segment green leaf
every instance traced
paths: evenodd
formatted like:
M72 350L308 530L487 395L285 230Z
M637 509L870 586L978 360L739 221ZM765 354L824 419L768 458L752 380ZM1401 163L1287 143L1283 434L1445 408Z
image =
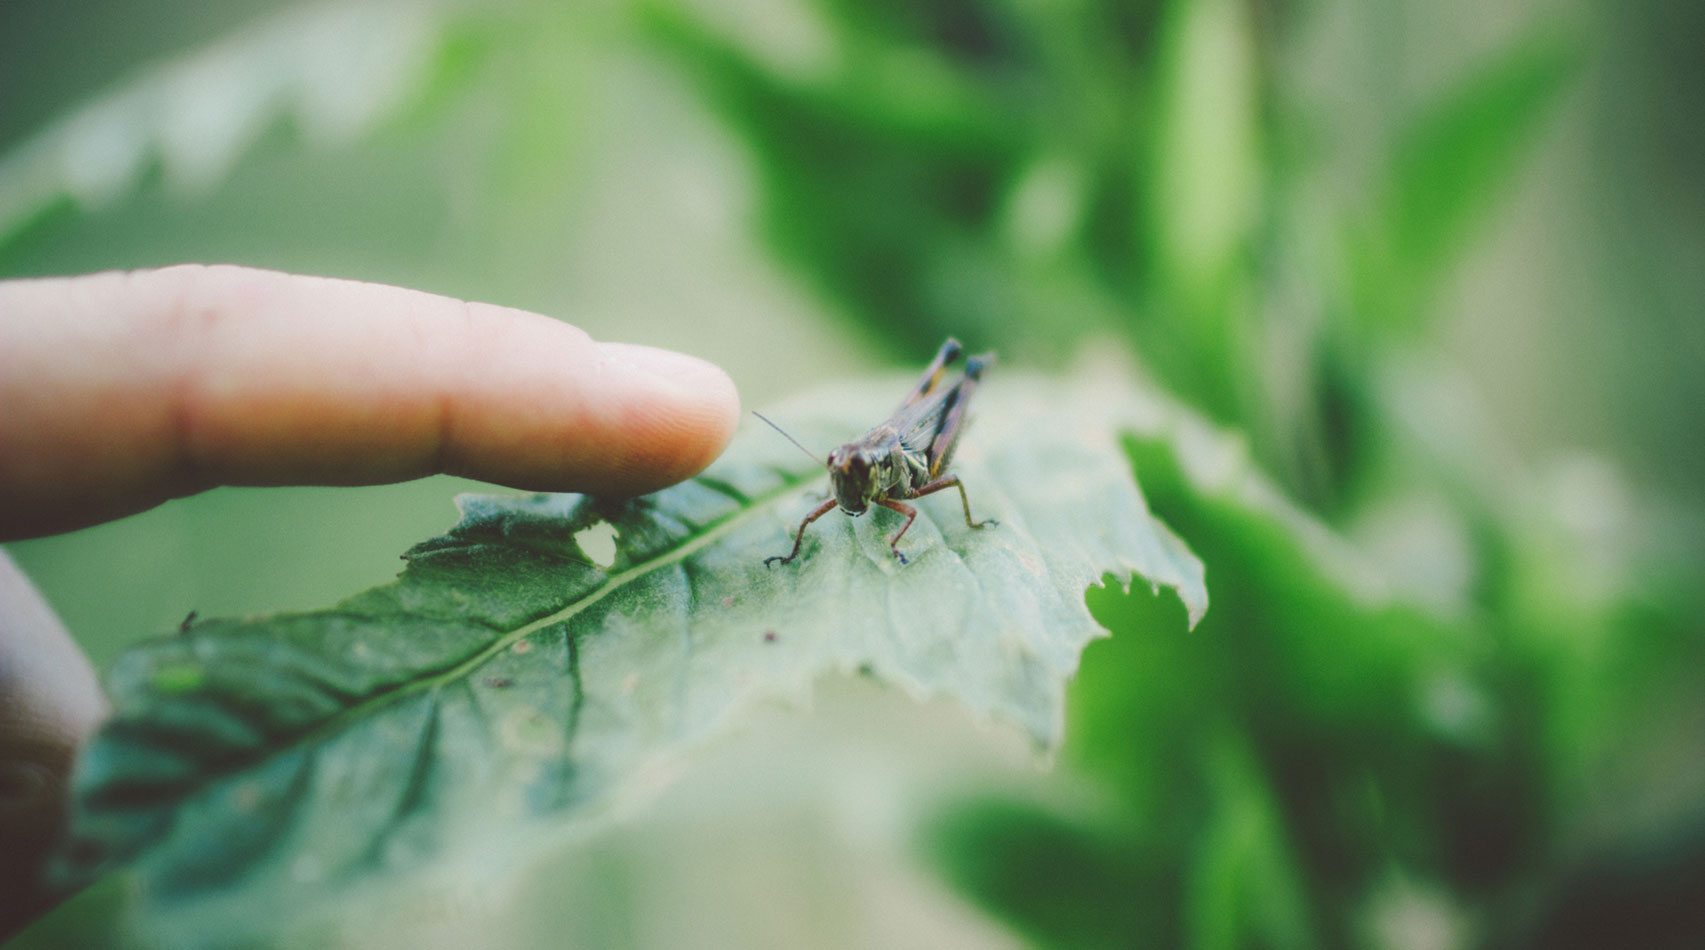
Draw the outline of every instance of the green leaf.
M1390 283L1384 305L1398 320L1414 320L1430 291L1466 245L1474 229L1513 175L1575 74L1581 58L1576 42L1546 31L1519 41L1487 64L1465 76L1410 122L1397 136L1382 198L1378 201L1371 240L1359 241L1357 250L1376 280Z
M1261 176L1257 118L1259 76L1250 13L1239 0L1192 0L1171 4L1160 56L1155 122L1155 152L1148 182L1152 237L1165 274L1188 305L1211 313L1244 254L1256 219ZM1192 322L1202 322L1199 314L1191 313Z
M1236 740L1221 738L1206 752L1216 801L1187 874L1185 912L1190 946L1211 950L1259 945L1278 948L1320 946L1323 942L1312 929L1302 883L1305 879L1287 844L1283 816L1257 765Z
M745 145L758 186L757 224L776 255L799 273L835 313L853 319L871 347L906 353L934 345L945 333L1017 343L1036 358L1065 360L1086 331L1114 326L1082 260L1056 270L1087 225L1080 207L1101 215L1117 203L1099 194L1100 140L1123 140L1111 117L1128 90L1096 69L1068 80L1042 73L1034 48L1041 32L1104 33L1073 18L1001 6L939 8L906 3L882 11L865 4L807 4L806 11L823 5L824 53L810 68L787 68L753 49L745 33L719 26L694 6L663 0L643 7L647 34L687 71L696 89ZM1033 232L1012 242L1016 203L1019 232ZM1081 68L1086 56L1066 55L1061 59ZM1014 200L1029 179L1031 195Z
M1129 169L1142 200L1132 209L1134 230L1147 244L1133 250L1152 263L1149 312L1127 317L1130 327L1169 385L1222 421L1234 423L1247 419L1254 365L1251 359L1248 292L1253 237L1259 223L1263 188L1262 150L1258 117L1262 82L1250 9L1242 0L1181 0L1165 5L1152 72L1151 109L1145 117L1145 147Z
M1007 922L1038 946L1064 948L1122 948L1131 946L1136 934L1149 946L1181 946L1180 858L1139 833L1097 815L1063 815L1033 803L981 793L948 809L927 823L922 843L926 859L932 861L949 882L991 914Z
M1066 801L1059 820L975 820L986 808L975 798L933 827L936 863L966 894L1048 946L1124 945L1138 932L1160 946L1329 946L1348 943L1333 930L1341 904L1331 882L1380 865L1399 830L1434 848L1466 835L1490 840L1483 827L1419 823L1464 785L1464 762L1496 758L1487 738L1492 697L1474 675L1472 637L1405 598L1370 558L1281 493L1256 464L1246 440L1174 406L1128 441L1130 460L1153 510L1180 527L1215 573L1215 607L1193 637L1177 633L1179 606L1139 591L1093 590L1090 609L1115 636L1090 648L1070 693L1071 734L1061 756L1105 795Z
M1061 738L1064 688L1087 641L1103 633L1088 611L1083 592L1106 574L1174 589L1194 619L1207 607L1200 562L1145 508L1118 439L1143 407L1094 377L1069 385L1010 376L990 380L956 462L978 517L998 517L1000 525L972 532L951 494L925 499L904 545L912 562L898 565L883 540L899 526L886 510L855 521L835 513L815 524L796 563L767 569L763 557L786 551L792 529L825 491L823 473L772 431L747 429L724 458L699 477L652 496L616 502L571 495L462 497L462 521L448 534L414 547L400 580L316 613L197 624L185 634L139 647L118 662L109 683L116 712L80 762L73 834L63 865L72 881L131 866L158 907L213 907L260 927L270 906L294 909L375 875L473 845L531 842L606 812L687 744L717 731L756 701L802 697L825 674L863 672L922 696L952 696L978 712L1019 724L1044 747ZM776 418L818 448L850 438L882 417L903 382L828 389L776 410Z

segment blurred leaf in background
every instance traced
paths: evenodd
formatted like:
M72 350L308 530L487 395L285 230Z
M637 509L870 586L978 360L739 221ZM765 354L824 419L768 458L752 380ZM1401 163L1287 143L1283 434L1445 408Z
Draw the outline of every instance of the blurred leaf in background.
M1441 294L1533 154L1536 140L1581 72L1583 38L1566 16L1540 19L1428 90L1408 91L1361 170L1364 192L1320 187L1344 143L1320 140L1286 70L1304 9L1180 0L1145 7L916 4L900 9L812 5L832 55L813 72L784 71L688 6L670 7L656 22L765 167L773 244L855 317L893 340L972 322L1045 358L1052 344L1095 330L1122 329L1158 377L1219 421L1247 429L1251 454L1229 470L1269 468L1280 482L1227 498L1188 478L1151 477L1178 465L1146 448L1136 453L1145 491L1206 539L1210 577L1232 588L1196 640L1160 655L1125 653L1100 680L1093 659L1078 690L1083 763L1135 801L1111 836L1130 845L1130 862L1110 858L1100 833L994 806L948 819L945 860L953 875L1032 934L1068 944L1121 943L1138 920L1190 945L1525 940L1519 898L1576 847L1584 802L1618 740L1651 724L1625 712L1657 671L1631 659L1652 634L1693 656L1687 609L1668 596L1690 569L1624 574L1613 549L1650 563L1683 551L1601 470L1555 507L1542 499L1547 476L1483 437L1472 392L1447 393L1443 404L1413 386L1414 354L1434 353ZM903 134L913 99L872 94L858 111L839 105L871 69L877 40L915 64L909 91L953 89L929 131L971 126L952 146ZM1152 881L1156 864L1174 869L1149 907L1136 894L1098 908L1110 929L1097 930L1084 903L1106 878ZM1046 280L1003 224L1040 221L1070 279ZM1382 554L1371 560L1346 541L1332 561L1364 569L1310 577L1310 538L1330 538L1335 524ZM988 301L941 292L970 258L983 288L1017 284ZM846 262L887 254L899 264L848 276ZM1573 545L1547 540L1572 523L1597 526ZM903 188L863 175L886 166L911 175ZM868 220L870 211L915 215L910 229ZM1287 489L1316 507L1321 524L1280 499ZM1645 626L1623 627L1611 602L1637 608ZM832 148L799 149L832 129ZM1129 635L1100 650L1137 651ZM1006 877L989 869L1039 863ZM981 130L997 114L1002 136Z
M1359 260L1358 276L1364 295L1352 310L1358 317L1391 320L1397 325L1386 331L1394 342L1404 341L1403 331L1435 309L1429 306L1450 268L1473 243L1474 226L1495 210L1528 149L1580 67L1579 43L1558 32L1540 32L1522 39L1469 72L1401 129L1390 147L1391 155L1366 225L1350 250Z

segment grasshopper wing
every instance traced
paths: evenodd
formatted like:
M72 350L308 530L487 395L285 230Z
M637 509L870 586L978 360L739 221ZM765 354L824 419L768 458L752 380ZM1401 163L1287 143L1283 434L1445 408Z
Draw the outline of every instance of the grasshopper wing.
M900 417L938 389L948 367L957 360L963 351L963 347L956 339L949 337L942 343L930 365L926 369L916 384L892 415L897 423ZM905 427L897 425L901 432L905 432Z
M934 479L946 470L965 423L970 400L983 372L993 360L992 355L986 354L968 359L964 375L947 387L935 389L896 414L893 424L906 451L924 453L928 463L930 477Z

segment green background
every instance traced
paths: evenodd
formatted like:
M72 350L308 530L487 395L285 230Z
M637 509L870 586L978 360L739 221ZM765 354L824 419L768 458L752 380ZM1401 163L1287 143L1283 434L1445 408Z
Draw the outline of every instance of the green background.
M998 736L963 740L951 710L896 711L860 686L838 685L812 723L876 763L904 756L857 724L868 707L981 749L891 793L916 817L901 854L817 870L817 889L899 890L934 908L909 932L1064 944L1321 945L1468 946L1624 937L1638 924L1682 942L1698 932L1677 903L1705 877L1705 767L1699 765L1701 485L1705 485L1705 191L1698 5L1655 0L1620 5L1172 0L1162 3L644 3L379 6L395 60L328 57L312 36L361 34L365 4L25 3L0 17L0 278L214 260L391 283L559 315L597 336L679 348L725 365L752 406L831 377L921 362L949 332L1014 364L1058 369L1084 349L1124 349L1184 401L1246 438L1250 454L1308 523L1192 485L1162 446L1130 446L1145 493L1206 562L1215 608L1189 640L1135 636L1168 610L1138 595L1091 594L1115 638L1088 651L1059 768L1042 779ZM473 484L437 478L373 488L220 489L108 525L8 546L100 667L135 640L171 631L186 613L240 615L319 606L392 577L400 551L453 521L452 496ZM717 900L670 877L728 845L709 829L750 807L718 764L753 754L798 777L814 766L782 717L715 757L652 812L540 874L575 896L621 908L577 931L587 941L667 942L682 908ZM135 160L105 191L69 189L61 123L113 91L144 96L161 141L100 152ZM800 825L748 846L756 866L795 870L825 834L814 783L787 800ZM862 926L802 895L769 934L745 917L725 922L734 939L841 938ZM1361 603L1305 542L1318 528L1386 578L1396 606ZM248 130L220 149L217 119ZM552 925L511 921L518 943Z

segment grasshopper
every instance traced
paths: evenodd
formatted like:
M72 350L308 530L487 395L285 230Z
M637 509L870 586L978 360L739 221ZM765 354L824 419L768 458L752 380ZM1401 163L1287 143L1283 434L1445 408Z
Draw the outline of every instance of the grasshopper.
M854 441L833 450L824 463L831 476L832 494L801 521L789 554L765 558L766 568L776 561L786 564L797 558L807 527L838 505L848 516L862 516L873 503L901 514L906 520L889 540L890 550L902 565L908 561L897 545L918 516L917 508L903 502L954 487L959 492L967 526L976 529L997 524L994 520L974 521L964 486L957 475L945 474L965 425L970 400L983 371L994 362L993 353L967 357L963 374L949 385L942 385L948 368L964 351L958 340L947 338L920 379L889 418ZM758 416L809 454L817 458L767 417Z

